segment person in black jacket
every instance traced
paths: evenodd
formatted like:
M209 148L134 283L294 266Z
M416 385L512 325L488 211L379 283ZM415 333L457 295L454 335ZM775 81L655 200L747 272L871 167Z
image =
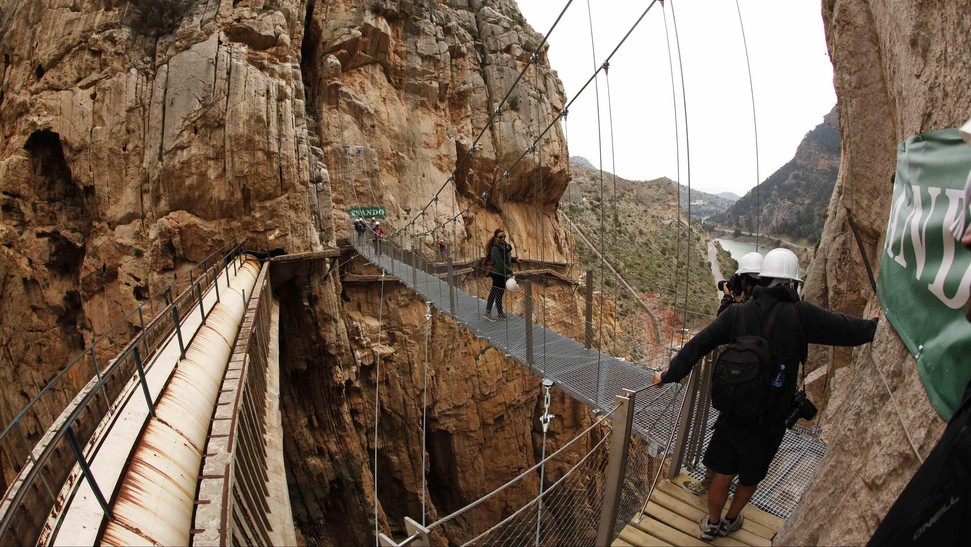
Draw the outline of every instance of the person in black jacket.
M494 321L492 314L493 304L497 311L497 318L503 320L507 318L503 308L503 298L506 287L506 281L513 275L512 264L518 261L512 254L512 246L507 242L505 231L501 229L496 229L493 236L487 244L487 250L492 266L490 274L492 281L492 286L488 297L484 316L487 320Z
M744 520L741 512L768 471L769 465L779 449L785 430L785 420L790 412L797 389L799 365L807 360L808 343L855 347L872 341L878 318L867 320L838 314L800 300L794 286L801 281L798 275L798 258L788 249L775 249L766 254L761 270L760 283L765 286L756 287L751 301L731 306L684 346L671 361L666 371L654 373L654 385L678 381L685 377L700 359L720 345L733 342L740 332L741 321L745 320L745 333L760 333L771 309L778 303L783 303L769 339L773 357L784 367L783 387L771 390L768 409L761 417L746 419L724 414L718 417L703 463L716 474L708 491L709 514L700 521L701 539L706 540L738 530ZM721 517L728 495L728 488L736 474L739 480L732 502L723 521Z

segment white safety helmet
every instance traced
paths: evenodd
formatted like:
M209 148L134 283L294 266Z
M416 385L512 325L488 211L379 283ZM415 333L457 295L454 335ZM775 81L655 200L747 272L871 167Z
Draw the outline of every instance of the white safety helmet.
M379 225L381 224L380 221L375 221L375 225Z
M797 256L790 250L783 248L777 248L770 251L766 254L762 263L760 274L760 278L769 278L789 280L797 282L803 282L799 277L799 264Z
M758 277L761 271L763 260L763 256L757 252L751 252L744 255L738 262L738 268L735 274L749 274L755 277Z
M510 291L514 291L518 289L519 287L516 278L511 276L507 279L506 284L506 289Z

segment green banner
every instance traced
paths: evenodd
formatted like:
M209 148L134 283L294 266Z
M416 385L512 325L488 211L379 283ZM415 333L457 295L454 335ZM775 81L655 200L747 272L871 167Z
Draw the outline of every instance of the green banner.
M964 187L971 170L971 147L962 141L956 128L914 135L899 145L892 203L879 275L878 293L886 315L912 354L916 357L918 370L931 402L946 421L953 415L971 375L971 326L965 319L964 308L971 291L971 253L962 248L951 232L952 223L963 215L967 221L969 207L964 198Z
M378 218L382 219L386 218L386 208L381 206L371 206L367 207L353 207L349 209L349 214L350 218Z

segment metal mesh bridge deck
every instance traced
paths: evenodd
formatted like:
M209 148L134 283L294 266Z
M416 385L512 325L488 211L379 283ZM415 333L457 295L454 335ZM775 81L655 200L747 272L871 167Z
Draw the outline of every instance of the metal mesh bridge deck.
M537 375L553 380L558 388L598 413L606 413L615 407L614 397L624 389L640 390L651 383L653 371L587 347L572 339L532 323L533 366L527 364L527 324L523 318L510 314L505 321L491 321L483 317L486 301L455 287L454 315L448 282L396 258L394 252L376 253L372 246L356 244L355 248L361 256L416 292L436 307L510 358L524 365ZM751 502L755 507L782 518L788 517L811 482L825 451L825 444L815 437L787 431L778 454ZM647 389L635 398L634 432L649 443L651 452L656 454L662 451L677 424L677 416L685 385L669 384L660 389ZM708 417L704 445L709 442L716 412ZM690 473L698 479L705 473L700 463Z

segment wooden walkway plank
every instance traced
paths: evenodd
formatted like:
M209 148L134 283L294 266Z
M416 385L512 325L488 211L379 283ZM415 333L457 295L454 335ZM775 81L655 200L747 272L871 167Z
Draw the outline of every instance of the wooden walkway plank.
M700 540L698 534L687 534L649 515L645 515L641 522L636 524L632 522L628 527L633 527L649 535L660 539L672 545L694 547L703 547L707 545L704 541Z
M732 533L731 536L747 544L757 546L770 546L776 531L747 518L743 522L742 529ZM693 504L689 504L663 491L656 490L652 496L652 500L672 511L694 521L699 521L708 514L707 509L700 509Z
M685 490L679 486L684 480L690 480L689 476L682 474L677 477L674 482L666 481L659 481L657 488L682 500L690 504L696 504L700 503L699 507L707 512L707 508L705 498L697 496ZM784 524L784 520L754 507L748 504L743 511L747 519L756 522L776 531L780 530Z
M746 544L731 537L718 537L709 542L704 542L699 539L700 533L699 522L691 520L675 513L651 501L648 505L648 514L658 520L673 528L678 530L686 535L690 536L702 544L708 544L715 545L719 547L741 547L746 545Z
M669 547L671 544L644 531L634 526L628 525L620 534L619 538L631 546L644 547Z

